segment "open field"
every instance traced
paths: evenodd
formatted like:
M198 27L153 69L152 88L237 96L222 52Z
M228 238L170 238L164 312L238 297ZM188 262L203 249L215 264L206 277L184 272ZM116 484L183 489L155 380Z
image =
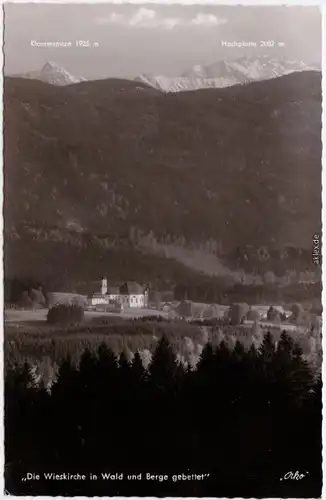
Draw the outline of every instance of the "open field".
M22 310L9 309L5 311L5 323L11 324L16 323L26 323L45 322L47 317L48 309ZM148 309L136 309L126 308L120 313L115 313L96 311L85 311L85 320L90 321L94 318L103 317L108 316L108 317L131 318L138 318L144 316L158 316L167 317L167 313L163 311Z
M39 327L41 323L45 323L47 315L48 309L25 310L16 310L10 309L5 311L5 325L18 328L25 327ZM121 313L94 311L85 311L85 322L87 323L97 319L108 317L109 318L116 318L127 319L140 318L146 316L160 316L167 319L168 317L168 312L166 311L151 309L145 309L125 308ZM264 328L272 328L272 329L281 327L283 330L295 332L296 330L301 332L305 329L299 326L287 323L284 323L280 325L265 320L257 322ZM267 312L268 307L256 305L258 306L253 306L253 309L257 309L262 315ZM241 327L246 328L252 327L253 321L246 320L243 326ZM198 306L204 306L204 304L198 304ZM226 311L227 306L223 306Z
M278 324L266 321L259 321L258 324L264 329L268 330L269 328L272 329L279 328L288 332L302 332L304 331L304 327L287 323L282 323ZM251 328L254 323L254 321L245 320L243 325L239 325L239 327L243 326L245 328L250 326Z

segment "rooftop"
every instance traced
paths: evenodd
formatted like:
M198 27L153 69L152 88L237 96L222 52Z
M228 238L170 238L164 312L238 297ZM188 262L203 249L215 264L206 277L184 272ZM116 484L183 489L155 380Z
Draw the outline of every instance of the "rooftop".
M113 285L108 285L106 295L135 295L144 294L146 287L141 285L134 281L127 281L122 284L118 285L117 284ZM100 290L101 290L101 281L97 281L98 285L91 295L95 298L96 297L102 297Z
M143 286L139 285L137 282L131 281L126 281L120 288L120 293L123 294L129 295L134 294L143 294L145 290Z

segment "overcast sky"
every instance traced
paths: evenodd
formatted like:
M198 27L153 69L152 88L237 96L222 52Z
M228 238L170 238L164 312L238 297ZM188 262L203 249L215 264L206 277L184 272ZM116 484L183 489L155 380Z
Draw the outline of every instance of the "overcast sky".
M246 55L269 54L273 57L284 57L301 60L307 63L321 63L321 12L317 7L279 6L260 7L244 6L212 6L194 5L190 6L146 4L140 5L118 4L5 4L5 31L4 36L5 74L12 74L39 69L49 60L61 65L75 75L90 78L117 77L134 77L142 73L148 73L175 76L179 75L193 65L209 63L223 59L229 60ZM87 48L47 48L31 47L31 40L41 41L70 41L74 45L76 40L87 40L98 43L99 47ZM259 49L255 48L248 49L222 48L221 41L253 41L258 43L262 40L271 40L284 43L284 47Z

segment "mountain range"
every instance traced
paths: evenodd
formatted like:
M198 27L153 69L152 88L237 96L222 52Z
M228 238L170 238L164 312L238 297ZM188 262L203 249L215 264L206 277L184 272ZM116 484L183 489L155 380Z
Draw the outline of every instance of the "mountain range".
M140 82L115 79L82 82L74 85L57 86L26 78L5 78L4 95L5 265L7 275L31 274L54 279L58 287L100 277L106 273L114 280L127 279L177 282L185 278L191 266L194 273L219 274L214 265L220 260L220 270L241 264L249 273L262 273L270 269L280 275L287 270L312 268L312 238L321 227L321 73L314 71L303 71L269 80L228 87L166 94ZM197 252L197 265L192 264L189 252ZM203 262L211 263L211 270L202 268ZM215 262L205 258L209 254Z
M220 88L257 81L265 80L281 76L298 71L304 71L319 70L318 64L307 64L302 61L295 61L283 58L276 59L266 55L254 58L243 57L232 61L220 61L207 65L196 65L186 71L181 75L173 77L143 74L135 78L135 81L141 82L153 87L164 92L173 92L197 90L204 88ZM46 83L60 86L78 83L87 80L83 77L73 75L66 70L55 63L50 61L45 64L40 71L32 71L18 76L25 78L37 79Z
M220 88L257 81L265 80L281 76L298 71L309 71L319 69L314 65L308 65L301 61L295 61L284 59L275 59L268 56L253 58L244 57L231 61L220 61L207 65L195 65L180 76L172 77L148 75L142 75L137 79L165 92L174 92L195 90L205 88Z

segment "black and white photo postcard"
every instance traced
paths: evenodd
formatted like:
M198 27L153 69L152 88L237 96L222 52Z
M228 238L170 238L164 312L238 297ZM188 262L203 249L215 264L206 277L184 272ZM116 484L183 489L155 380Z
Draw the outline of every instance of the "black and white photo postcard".
M8 3L3 4L3 123L4 381L4 489L9 496L284 498L322 498L322 36L323 9L321 5L269 5L153 3Z

